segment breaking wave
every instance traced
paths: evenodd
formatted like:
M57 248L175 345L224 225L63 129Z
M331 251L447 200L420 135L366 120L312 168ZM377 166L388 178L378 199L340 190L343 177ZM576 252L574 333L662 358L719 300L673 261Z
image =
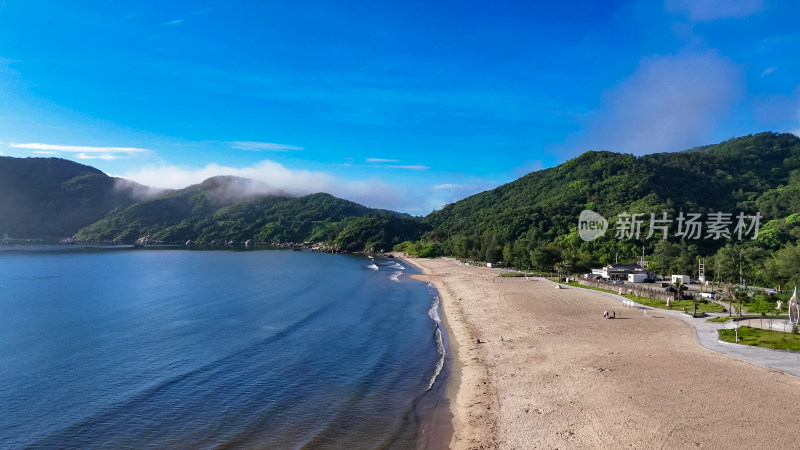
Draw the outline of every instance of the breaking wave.
M437 346L437 350L440 356L436 364L434 372L430 380L427 390L431 389L436 381L444 366L446 351L443 340L441 328L441 319L439 313L439 297L435 295L433 303L428 313L429 317L435 321L436 325L434 334Z

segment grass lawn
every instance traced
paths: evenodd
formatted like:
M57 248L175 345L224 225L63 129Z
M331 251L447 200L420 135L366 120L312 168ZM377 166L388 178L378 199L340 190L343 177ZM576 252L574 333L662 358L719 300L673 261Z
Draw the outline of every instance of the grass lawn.
M789 317L786 315L781 316L779 315L769 315L765 316L757 315L747 314L741 317L735 316L724 316L708 319L708 322L716 322L720 323L725 322L729 320L738 318L741 320L745 320L749 319L756 320L782 319L786 319Z
M720 317L717 317L706 320L709 322L718 322L720 323L725 322L732 319L734 317L728 316L724 316Z
M740 344L777 349L783 349L787 350L800 351L800 335L775 331L765 330L743 326L739 328L738 336ZM735 338L735 330L729 330L719 330L720 340L733 343Z
M760 297L758 297L746 302L743 305L744 312L749 313L759 313L774 314L777 312L776 305L776 301L772 301L772 299L767 299ZM788 311L788 302L784 302L782 311Z
M624 294L623 297L630 299L637 303L648 306L661 309L682 311L685 309L690 315L693 311L693 302L689 300L672 301L670 307L668 308L665 301L632 295ZM717 313L726 312L722 306L715 303L704 301L697 301L697 311L698 315L705 313ZM581 285L577 282L570 282L568 285L598 291L616 294L618 293L610 290Z
M505 272L498 275L501 277L523 277L525 276L546 278L552 280L557 280L557 278L547 274L543 274L534 272L522 272L517 271L513 272Z

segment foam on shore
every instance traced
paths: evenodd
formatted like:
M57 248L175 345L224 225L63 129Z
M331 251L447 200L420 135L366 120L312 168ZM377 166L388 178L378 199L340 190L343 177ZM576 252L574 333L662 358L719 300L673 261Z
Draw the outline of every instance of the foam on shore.
M434 373L431 378L429 383L428 390L432 388L442 370L445 361L446 351L443 340L441 329L442 326L439 314L439 305L440 301L438 296L436 296L430 309L428 315L436 324L435 333L435 338L437 346L437 350L440 355L440 357L436 364Z

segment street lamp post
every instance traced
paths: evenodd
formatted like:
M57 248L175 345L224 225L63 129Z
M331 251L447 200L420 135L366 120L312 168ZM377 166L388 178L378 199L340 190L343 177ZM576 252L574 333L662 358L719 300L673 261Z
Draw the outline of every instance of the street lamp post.
M742 271L742 253L740 250L739 254L740 258L739 270L740 280L740 284L743 284Z

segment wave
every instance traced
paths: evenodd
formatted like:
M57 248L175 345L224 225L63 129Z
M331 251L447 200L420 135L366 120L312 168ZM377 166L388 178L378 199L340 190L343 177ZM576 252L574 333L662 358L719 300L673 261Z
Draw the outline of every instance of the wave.
M432 305L428 312L428 316L436 322L437 326L442 322L439 315L439 305L440 301L438 296L434 296L434 300Z
M441 357L437 361L434 372L430 380L427 390L429 390L432 388L436 381L443 368L445 359L445 350L441 330L438 326L435 330L435 336L437 344L437 349Z
M373 264L365 267L372 270L379 270L378 266L377 265L373 263Z
M407 269L406 268L400 264L395 261L391 260L380 260L375 262L377 263L375 264L379 264L380 267L384 267L393 270L398 270L402 271Z
M401 272L394 272L390 274L389 279L396 282L399 282L399 280L403 273Z
M427 315L437 324L434 333L437 346L437 350L440 356L436 364L434 372L430 380L427 390L431 389L436 381L444 366L446 351L444 345L441 327L441 319L439 313L439 297L435 295L433 303Z

